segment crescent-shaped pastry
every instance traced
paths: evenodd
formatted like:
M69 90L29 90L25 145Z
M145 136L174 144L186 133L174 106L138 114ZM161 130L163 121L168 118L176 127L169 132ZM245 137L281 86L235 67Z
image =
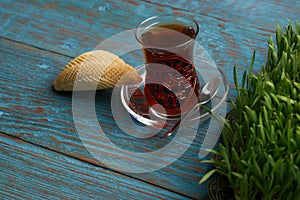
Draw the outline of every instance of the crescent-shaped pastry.
M53 84L54 89L57 91L89 90L96 89L98 90L112 88L121 85L136 84L140 82L141 78L133 67L125 63L124 61L114 54L107 51L99 50L95 50L93 51L84 53L69 62L62 70L57 77ZM74 87L75 81L76 79L76 87Z

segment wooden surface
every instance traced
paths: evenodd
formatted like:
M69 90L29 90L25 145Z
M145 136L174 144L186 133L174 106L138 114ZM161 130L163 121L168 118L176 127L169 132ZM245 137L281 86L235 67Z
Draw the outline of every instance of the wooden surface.
M253 50L257 51L255 70L259 70L265 60L268 36L274 33L277 23L285 27L289 18L292 22L300 16L300 1L290 0L281 2L268 0L262 1L196 1L181 0L175 2L170 0L166 1L149 0L145 1L130 0L122 1L115 0L107 1L21 1L1 0L0 5L0 105L0 178L0 198L7 199L23 198L27 199L48 198L89 199L182 199L186 198L207 199L207 185L198 185L198 181L211 166L201 164L198 152L207 128L207 124L200 124L199 133L188 150L170 166L150 173L127 173L106 167L91 155L80 139L75 127L72 114L72 93L55 93L52 88L52 82L65 64L83 52L93 49L97 44L115 34L134 28L142 20L153 15L169 13L179 13L192 16L200 24L200 32L197 40L208 52L219 67L225 72L230 83L229 100L234 98L232 71L233 66L237 63L239 76L249 67ZM133 151L149 151L164 146L171 138L163 141L156 137L141 141L125 135L117 128L112 116L110 102L112 90L96 92L96 110L98 118L111 139L121 147ZM103 151L113 155L109 148Z
M4 134L0 134L0 141L1 153L0 157L1 163L1 186L0 195L5 199L9 198L14 199L20 198L33 199L55 198L64 199L121 199L125 197L129 199L187 199L182 196L169 191L131 178L91 164L86 162L83 162L37 146Z

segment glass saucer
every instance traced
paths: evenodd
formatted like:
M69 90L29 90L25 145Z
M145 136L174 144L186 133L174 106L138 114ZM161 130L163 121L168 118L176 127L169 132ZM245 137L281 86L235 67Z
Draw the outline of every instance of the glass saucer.
M121 100L122 104L129 114L136 120L141 123L145 125L149 125L158 127L163 128L167 121L177 121L182 118L184 114L180 116L176 117L167 117L159 115L152 110L149 106L145 97L144 92L144 86L145 82L146 70L144 63L136 68L139 75L141 76L142 80L139 84L135 85L130 85L122 86L120 92ZM195 63L195 67L200 84L201 88L213 78L218 77L220 81L218 89L216 93L210 101L204 105L206 108L205 110L202 106L193 114L189 114L188 121L197 120L203 121L211 117L211 115L207 108L212 112L214 113L216 111L225 103L229 88L228 81L223 71L217 68L215 64L204 60L198 59Z

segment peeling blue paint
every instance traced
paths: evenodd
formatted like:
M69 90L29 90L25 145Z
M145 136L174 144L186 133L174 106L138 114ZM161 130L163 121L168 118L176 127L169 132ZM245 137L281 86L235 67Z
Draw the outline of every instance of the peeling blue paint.
M62 41L63 43L61 47L65 48L66 49L77 49L79 46L79 41L75 39L69 38L67 39L66 39Z
M109 9L109 5L107 4L103 5L100 5L98 8L98 10L101 12L110 10Z
M46 64L45 64L41 63L43 64L38 64L37 66L42 69L47 69L49 66Z

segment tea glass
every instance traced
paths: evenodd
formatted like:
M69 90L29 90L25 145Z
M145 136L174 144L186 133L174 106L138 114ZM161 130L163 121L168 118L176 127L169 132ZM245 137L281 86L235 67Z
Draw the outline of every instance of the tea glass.
M145 96L151 110L157 115L169 118L176 118L187 112L198 103L199 90L200 86L193 60L194 43L199 31L199 27L196 21L189 17L180 15L164 15L162 16L153 16L143 21L137 26L135 35L137 40L142 46L145 59L145 65L146 73L144 89Z

